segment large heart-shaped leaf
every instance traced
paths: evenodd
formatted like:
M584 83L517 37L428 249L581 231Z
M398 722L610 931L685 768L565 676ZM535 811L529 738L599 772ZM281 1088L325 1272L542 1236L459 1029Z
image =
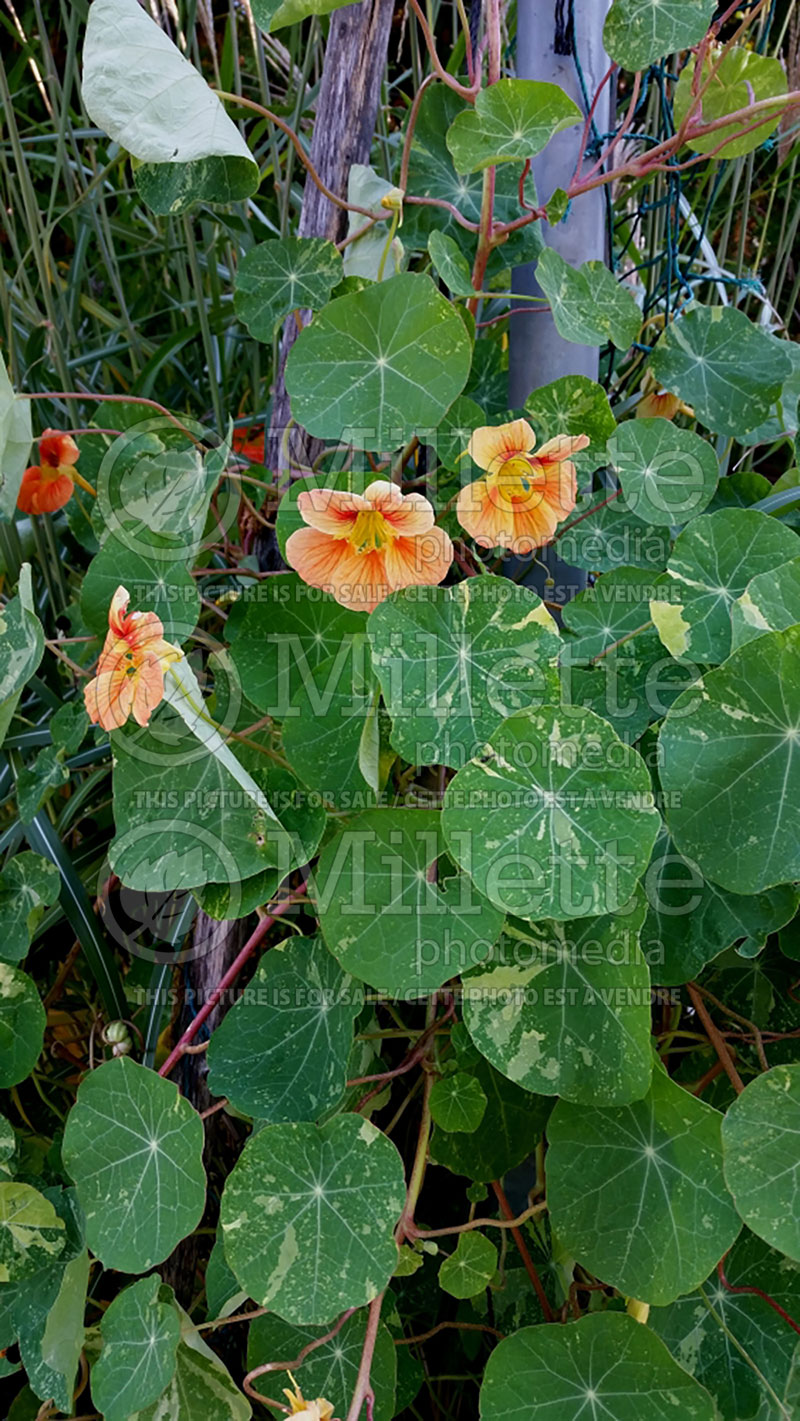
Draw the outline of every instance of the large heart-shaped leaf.
M622 504L619 493L589 492L579 501L563 531L557 537L558 554L563 560L596 573L613 571L623 566L630 566L657 573L666 566L672 540L668 529L645 524Z
M468 173L496 164L511 161L524 162L543 149L554 134L580 121L580 110L558 85L523 79L501 79L496 83L479 91L473 107L458 115L447 132L447 142L457 173Z
M704 123L713 122L763 100L784 95L787 89L786 75L780 59L763 54L748 46L740 45L717 52L713 46L703 54L702 64L686 64L674 93L675 122L682 124L693 105L699 87L704 90L697 117ZM777 102L772 110L763 110L749 121L741 118L698 138L689 126L686 142L698 153L719 153L725 160L742 157L764 143L780 122L781 105Z
M478 753L502 719L522 707L550 702L557 698L559 682L553 666L560 645L554 621L536 593L501 578L486 576L465 581L452 588L412 588L392 595L372 612L368 624L373 661L393 723L391 742L413 765L434 762L458 767Z
M116 590L121 584L128 588L136 611L154 611L163 623L165 638L175 643L184 643L195 629L201 606L196 579L192 578L184 563L174 560L167 545L160 547L157 539L153 539L154 546L147 552L131 549L123 540L111 535L88 567L81 593L81 612L88 628L104 638L108 630L109 607Z
M331 301L298 336L287 361L286 378L294 418L317 437L355 443L366 449L396 448L416 432L435 427L467 381L472 348L463 320L426 275L404 274Z
M734 437L744 434L767 418L792 368L791 361L780 341L756 325L738 308L693 306L670 325L660 338L650 358L650 369L661 384L693 406L699 419L714 432Z
M744 592L750 580L758 574L770 572L797 554L800 546L796 532L767 515L750 509L731 508L694 519L677 538L668 562L664 582L668 597L662 604L657 590L649 609L664 644L673 657L703 663L722 663L731 651L731 605Z
M87 1243L107 1267L130 1273L144 1272L168 1256L176 1245L197 1226L205 1205L205 1177L202 1162L204 1132L200 1117L172 1083L124 1056L106 1062L84 1078L66 1124L63 1143L64 1165L75 1183L86 1218Z
M525 402L525 412L535 430L539 445L562 434L588 436L590 442L587 448L575 454L573 461L579 474L592 472L606 462L606 447L608 439L617 425L606 393L601 385L585 376L568 374L534 390Z
M579 1263L622 1292L650 1303L665 1304L699 1284L736 1238L741 1226L722 1175L721 1116L672 1081L660 1066L654 1070L650 1090L642 1100L617 1109L598 1109L559 1101L548 1123L548 1201L554 1230Z
M393 1234L405 1197L403 1163L394 1145L366 1119L350 1114L338 1116L322 1127L299 1123L266 1126L251 1138L227 1179L220 1211L227 1260L238 1280L252 1298L287 1320L300 1326L327 1322L346 1308L365 1305L385 1287L397 1263L397 1251Z
M642 1097L648 1089L651 1074L649 973L637 941L645 905L641 899L627 916L579 920L566 924L550 921L530 926L511 919L489 959L464 980L464 1020L478 1049L503 1073L528 1090L581 1102L607 1105L624 1104Z
M343 642L334 657L321 663L313 672L305 675L283 726L283 747L286 757L300 778L324 803L350 810L372 806L385 777L381 765L381 715L379 707L380 693L372 668L369 647L363 634Z
M178 211L200 199L222 202L250 195L259 186L258 168L241 134L203 78L136 0L92 0L84 45L83 98L92 120L144 166L137 169L145 184L143 195L157 211Z
M715 1421L712 1397L675 1361L662 1342L636 1320L621 1313L604 1312L582 1317L576 1322L526 1327L500 1342L490 1357L481 1389L481 1421L519 1421L531 1397L535 1397L536 1421L583 1421L603 1417L613 1421L676 1421Z
M622 67L630 71L644 70L661 58L696 45L705 35L715 11L715 0L614 0L604 24L603 37L608 54Z
M796 749L800 723L800 626L766 634L744 645L724 663L679 697L665 719L660 734L661 780L666 796L666 820L679 851L697 862L703 874L736 894L753 894L800 877L800 761Z
M320 939L290 938L267 953L242 996L212 1034L208 1055L209 1087L213 1094L227 1096L235 1108L269 1122L314 1119L341 1098L345 1088L347 1063L353 1037L353 1021L360 1009L364 994L340 968Z
M800 1262L800 1220L797 1207L800 1194L800 1162L796 1141L800 1132L800 1063L777 1066L753 1079L732 1104L724 1118L722 1134L725 1178L740 1214L751 1230L773 1247Z
M380 809L359 814L322 852L316 875L317 903L323 935L331 951L349 973L396 996L428 993L486 956L502 928L503 913L474 888L467 876L442 873L441 886L437 879L437 862L447 852L442 834L442 817L438 811Z
M624 745L606 721L584 708L565 706L522 711L506 719L491 737L483 754L458 772L448 787L444 800L443 821L445 836L453 856L472 877L479 891L504 910L528 918L582 918L619 910L629 900L648 861L659 823L645 766L635 751Z

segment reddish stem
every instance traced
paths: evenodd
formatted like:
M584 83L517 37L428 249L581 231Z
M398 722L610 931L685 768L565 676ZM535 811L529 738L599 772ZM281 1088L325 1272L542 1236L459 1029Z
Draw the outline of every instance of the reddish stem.
M226 991L236 979L245 964L274 923L300 900L307 888L304 884L290 897L271 908L270 912L262 919L205 1003L195 1016L158 1072L160 1076L166 1077L185 1052Z
M511 1232L529 1277L539 1300L546 1322L554 1321L553 1313L537 1271L526 1245L523 1235L517 1226L512 1226ZM506 1219L510 1221L515 1217L501 1184L499 1180L492 1182L492 1188L497 1198L500 1209Z
M731 1285L724 1271L724 1263L726 1254L717 1266L717 1272L721 1283L731 1294L751 1294L759 1297L771 1307L796 1333L800 1335L800 1325L767 1293L755 1286L741 1285Z

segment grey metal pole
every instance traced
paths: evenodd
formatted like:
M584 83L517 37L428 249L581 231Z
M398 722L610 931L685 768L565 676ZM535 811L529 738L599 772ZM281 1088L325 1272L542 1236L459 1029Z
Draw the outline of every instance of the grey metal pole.
M584 113L586 107L575 58L579 61L590 103L610 64L602 42L602 29L611 0L517 0L517 77L559 84ZM599 372L599 349L565 341L557 332L550 312L512 316L510 320L509 399L511 408L521 408L531 391L564 375L579 374L596 380ZM606 198L601 188L576 199L562 222L554 226L542 223L544 240L574 267L587 260L607 260ZM539 203L546 203L557 188L568 188L578 160L583 125L579 124L556 135L532 162ZM544 563L553 582L556 600L565 600L586 586L586 571L565 565L552 549L543 549L540 560L522 580L540 592L545 591ZM535 263L516 268L511 285L517 293L542 296L535 278ZM601 134L611 130L613 106L612 84L604 87L595 112L595 122Z
M517 28L517 77L559 84L584 112L585 107L572 48L574 42L590 102L610 64L602 43L602 28L611 0L576 0L574 7L574 36L571 32L569 0L519 0ZM559 336L549 313L514 316L510 322L509 394L511 407L520 407L532 390L568 373L598 378L599 349L566 342ZM586 260L608 258L604 191L598 188L574 201L564 221L554 226L543 223L543 239L574 267ZM577 125L556 135L531 163L540 203L546 203L556 189L567 187L574 173L583 126ZM542 295L534 276L534 263L516 268L512 288L520 293ZM610 131L613 98L610 83L601 94L595 117L600 133Z

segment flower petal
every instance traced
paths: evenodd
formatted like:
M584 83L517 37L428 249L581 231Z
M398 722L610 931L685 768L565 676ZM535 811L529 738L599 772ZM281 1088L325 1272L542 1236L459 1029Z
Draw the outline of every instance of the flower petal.
M152 711L162 702L164 694L164 684L162 668L159 660L153 657L147 657L131 678L134 689L132 708L133 717L140 726L147 726Z
M355 553L346 541L321 532L314 528L302 528L291 534L286 543L286 560L305 582L328 592L344 605L351 605L346 589L359 580L359 568L366 558Z
M533 453L532 459L540 463L557 462L568 459L588 446L590 442L589 436L583 434L578 436L559 435L548 441Z
M418 492L404 495L397 486L386 481L378 480L369 485L365 491L364 497L374 510L381 512L391 526L400 536L409 537L424 533L433 527L435 519L434 509L428 500Z
M409 538L401 536L385 549L384 556L387 580L391 585L391 590L417 585L438 585L449 572L453 557L452 543L445 530L432 526L426 533Z
M48 428L43 432L38 441L40 456L42 463L52 468L75 465L79 457L79 449L73 438L67 434Z
M514 512L509 502L505 501L500 507L490 497L486 481L480 480L462 488L457 501L456 510L458 521L468 534L473 537L479 546L490 548L509 545L514 531Z
M536 487L539 488L539 477L543 476L542 496L541 501L549 504L556 516L557 521L563 520L575 507L577 496L577 478L574 464L568 460L557 462L549 461L540 465L537 456L532 466L532 472L536 480Z
M348 535L359 512L368 510L370 505L364 497L347 491L327 489L312 489L302 491L298 496L298 509L305 523L314 529L326 534L341 538Z
M130 594L124 586L119 585L112 597L109 609L108 620L110 631L114 633L119 637L124 638L126 634L125 628L126 612L130 598Z
M535 446L535 434L527 420L521 418L497 427L486 426L477 428L471 436L468 447L469 455L479 467L490 472L496 472L504 461L515 454L527 454Z
M122 662L115 668L100 674L87 684L84 691L85 706L90 719L94 723L109 731L120 728L127 722L133 704L134 690L133 679L126 674L126 668Z
M74 487L72 478L65 472L54 477L49 470L46 477L40 467L34 466L24 472L17 499L17 506L23 513L36 514L54 512L63 507L72 495Z

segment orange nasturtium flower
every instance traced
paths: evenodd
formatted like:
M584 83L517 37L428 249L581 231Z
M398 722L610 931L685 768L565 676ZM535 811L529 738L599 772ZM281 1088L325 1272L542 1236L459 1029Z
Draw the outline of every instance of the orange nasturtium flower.
M132 714L139 725L147 726L151 713L164 697L164 669L182 656L181 650L163 638L163 623L154 612L127 612L130 593L120 585L113 596L109 611L109 629L97 668L97 674L84 691L86 709L91 721L108 730L120 728Z
M487 476L461 489L455 510L460 524L479 546L487 548L501 547L516 554L527 554L552 541L557 526L574 508L577 494L576 471L570 457L590 444L588 436L557 436L535 450L536 434L524 418L498 427L480 427L472 433L467 452Z
M300 492L297 507L307 527L297 530L287 539L286 559L306 583L330 593L340 604L355 610L370 611L395 590L414 585L436 585L444 579L454 555L449 536L434 524L434 509L420 493L403 495L397 486L383 479L372 482L362 495L328 489L316 489Z
M641 387L642 393L634 413L637 418L656 417L672 420L678 412L694 418L694 410L677 395L660 388L652 375L648 372Z
M289 1376L293 1386L293 1390L284 1387L284 1393L290 1404L290 1414L294 1421L329 1421L333 1413L333 1407L331 1403L322 1397L312 1401L306 1401L290 1371Z
M38 440L41 463L26 470L23 476L17 500L17 506L22 512L38 514L54 512L63 507L72 495L76 474L73 467L79 458L78 447L71 436L48 428ZM84 487L83 480L77 479Z

